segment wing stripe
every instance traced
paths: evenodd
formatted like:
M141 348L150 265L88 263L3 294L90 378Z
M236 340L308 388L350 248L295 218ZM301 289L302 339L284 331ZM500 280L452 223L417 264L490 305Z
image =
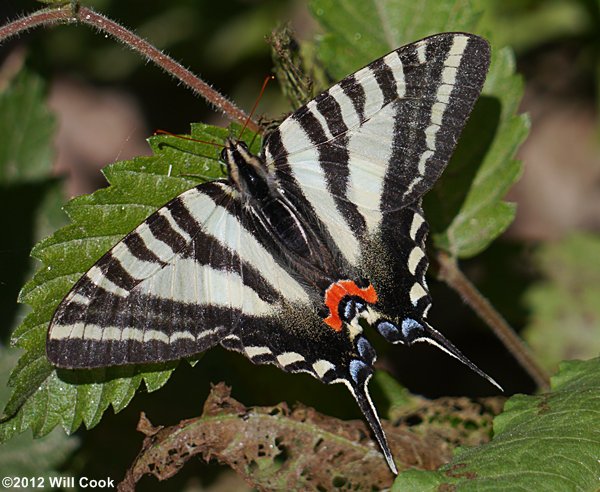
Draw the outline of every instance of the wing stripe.
M174 255L175 253L170 246L154 236L150 228L149 222L142 223L135 231L143 242L146 248L152 251L159 259L162 264L168 264Z
M322 116L326 123L325 123L330 134L335 137L347 131L348 127L345 122L342 113L341 108L337 100L328 91L313 101L316 103L316 111Z
M201 192L197 188L191 190L180 196L183 203L193 217L221 244L231 248L237 254L257 272L268 272L268 276L263 279L277 290L290 302L299 301L308 302L309 298L305 290L275 259L256 238L253 234L246 229L241 222L222 205L216 204L210 196ZM243 245L243 252L236 247ZM235 237L237 243L231 244Z
M139 259L124 242L118 244L98 262L99 266L103 261L107 261L106 265L102 269L107 278L112 280L130 292L140 281L150 276L156 271L166 265L164 262L150 262ZM123 280L117 282L118 277L123 277Z
M388 66L384 58L380 58L371 64L370 67L374 74L376 80L383 95L383 100L382 107L387 105L398 98L399 96L396 84L396 80L390 66Z
M388 67L390 68L392 76L394 77L397 94L397 98L403 98L406 91L405 79L404 70L404 66L398 52L394 51L384 57L383 60Z
M118 248L118 253L113 250L104 255L96 264L94 268L98 268L104 275L93 282L97 285L103 288L105 280L129 292L139 281L130 274L128 266L132 264L137 264L142 263L130 254L128 248L124 245ZM127 262L121 263L122 258Z
M318 147L307 145L303 150L295 153L294 157L296 164L291 170L293 176L300 187L302 194L311 205L319 219L325 226L339 250L350 263L355 263L360 252L360 246L356 237L345 233L347 226L346 221L340 212L332 195L327 189L324 193L323 183L328 183L328 179L321 165L315 165L315 163L327 162L334 157L325 155L327 151L335 152L335 148L324 150L322 146ZM305 138L313 142L324 139L324 132L316 118L310 114L305 114L300 120L290 119L288 125L292 127L284 135L291 139ZM295 146L293 141L287 142L284 138L283 143L284 148ZM340 233L340 227L345 232Z
M154 275L151 279L154 283L151 292L152 296L181 303L202 305L207 304L207 298L198 296L198 292L210 291L210 305L235 309L247 314L255 315L270 314L273 310L273 306L270 302L262 300L256 290L247 286L239 273L223 270L217 270L207 265L198 268L195 259L183 259L178 256L175 262Z
M244 349L246 356L251 359L258 358L256 357L267 355L272 355L272 351L267 347L263 346L264 347L256 346L246 346Z
M201 339L215 334L223 330L223 326L198 332L194 334L189 331L177 331L170 334L157 330L143 330L136 328L127 327L125 328L100 326L102 325L85 324L82 322L78 322L71 325L57 325L52 332L52 340L59 340L81 338L97 341L131 341L146 342L154 340L164 343L173 343L178 340L189 340L195 342Z
M355 81L354 77L349 77L349 79L345 79L339 84L334 86L328 90L328 94L336 101L341 113L341 118L346 128L354 128L360 125L364 119L364 103L365 101L364 90L361 85L354 82L354 89L347 80Z
M346 118L345 119L346 125L350 128L357 126L357 124L362 124L366 118L365 114L366 96L364 87L359 83L357 83L356 73L344 79L337 85L328 90L335 97L340 88L345 96L349 98L358 117L358 122L354 124L354 116L351 120Z
M59 317L53 325L49 335L52 340L67 336L71 338L75 337L78 329L71 336L67 334L78 326L85 327L90 326L93 333L93 327L124 329L136 327L144 331L155 330L170 336L174 333L187 332L201 320L205 326L210 328L224 324L223 320L236 319L242 320L246 316L251 316L232 306L199 305L139 294L132 294L131 299L141 309L132 309L125 299L98 292L97 297L88 305L85 311L72 309L59 312ZM176 312L178 316L172 317L166 314ZM80 337L88 337L84 332ZM197 330L198 334L205 330Z
M323 379L327 373L335 369L335 365L329 361L323 359L319 359L311 365L313 369L319 379Z
M417 236L422 226L425 222L424 218L419 214L415 212L413 215L410 227L410 231L409 234L412 239L417 243Z
M171 202L168 205L160 209L157 213L160 217L164 218L168 223L172 231L173 231L178 235L176 236L183 238L184 242L184 248L190 242L193 237L196 230L190 234L185 230L179 226L172 213L171 208ZM183 248L175 250L178 252ZM169 232L170 236L173 232Z
M169 247L173 253L177 253L186 247L189 241L176 230L172 228L170 222L163 214L162 208L153 221L149 222L148 225L150 231L156 240L161 241Z
M429 295L428 294L427 292L420 283L417 282L416 281L410 291L409 295L411 302L414 306L416 306L419 300L424 297Z
M420 64L422 64L426 62L428 57L427 56L426 47L427 49L427 44L423 43L417 46L416 51L417 59Z
M365 220L355 203L347 199L347 187L351 168L349 164L350 155L348 147L348 139L342 135L348 131L339 102L327 91L315 99L316 103L316 114L321 115L330 134L336 138L335 142L322 143L319 147L319 156L322 168L327 181L327 188L333 196L337 208L341 215L356 237L363 237L366 230ZM322 125L324 123L319 119Z
M369 65L355 73L355 77L357 84L362 86L365 94L365 115L371 116L375 114L383 107L384 101L384 95L381 87L375 75L374 70L370 67L373 65Z
M415 275L418 267L421 261L425 256L424 252L420 247L416 246L411 251L408 258L408 268L411 274Z
M327 140L331 140L334 136L329 127L328 122L325 115L318 107L315 99L306 105L312 117L317 121L319 126L323 131L323 137Z
M298 353L294 352L285 352L277 356L277 360L278 364L284 367L289 366L296 363L305 361L305 357Z
M122 243L126 246L129 251L136 258L144 262L161 264L163 266L167 264L160 259L156 254L148 248L139 234L135 231L133 231L124 238Z
M195 237L201 229L201 225L189 211L183 202L182 197L180 196L171 201L167 206L171 215L178 226L190 237Z
M57 326L56 331L57 337L49 338L46 349L54 362L62 367L73 368L83 367L88 368L131 363L144 363L179 359L183 357L190 356L207 349L219 342L222 337L228 332L230 328L217 324L215 328L203 331L195 335L186 330L174 332L168 335L158 330L146 330L135 328L101 327L91 326L87 331L92 338L73 338L71 333L64 330L71 327ZM79 323L74 334L83 334L83 328Z
M114 295L121 297L127 297L129 294L129 292L112 281L105 274L96 264L86 273L85 277L90 283L99 288Z

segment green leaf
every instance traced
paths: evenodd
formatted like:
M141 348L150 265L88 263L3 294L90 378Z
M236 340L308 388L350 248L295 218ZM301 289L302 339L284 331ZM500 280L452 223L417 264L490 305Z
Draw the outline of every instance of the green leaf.
M552 389L550 393L538 396L516 395L506 402L504 412L494 419L495 436L492 441L478 448L463 449L452 461L435 472L409 471L398 476L391 490L404 492L434 490L494 490L564 490L597 491L600 472L600 427L597 422L600 408L600 358L588 361L574 361L562 363L560 372L552 379Z
M529 52L551 44L563 39L585 38L598 27L594 22L598 17L598 5L588 1L555 0L550 2L539 1L531 2L524 1L510 2L489 2L489 7L485 9L485 17L482 21L494 28L498 33L503 44L510 44L519 53Z
M480 15L477 2L469 0L425 0L417 2L408 0L390 0L383 2L376 0L367 0L359 2L352 2L337 0L312 0L310 6L314 16L326 31L322 38L319 48L319 55L331 75L337 80L360 68L375 59L401 46L439 32L467 30L469 26L474 26Z
M436 246L458 257L471 257L485 249L514 220L515 206L502 202L502 198L521 173L521 165L512 157L528 133L528 119L515 115L523 92L522 80L515 73L513 53L508 49L495 46L493 32L481 32L478 22L485 3L481 0L434 0L418 2L407 0L344 2L337 0L313 0L310 5L317 19L326 30L319 48L320 57L335 81L395 48L438 32L463 31L482 34L491 41L493 48L492 64L481 98L475 108L452 160L442 178L425 200L425 206Z
M54 157L53 140L55 122L45 103L45 86L41 78L23 69L0 95L0 203L0 209L6 211L18 211L18 213L4 213L0 215L0 230L11 232L3 234L0 262L0 340L5 341L16 324L16 319L22 317L24 309L18 307L16 301L19 290L32 270L32 263L29 252L35 242L52 231L65 221L60 208L63 202L58 180L51 177L51 168Z
M45 105L45 85L41 78L27 72L23 71L13 80L8 88L0 94L0 156L0 182L4 185L36 181L48 174L51 168L55 153L49 143L53 137L55 124L53 116Z
M78 439L74 437L68 437L58 429L41 439L33 440L31 436L26 434L15 436L0 446L0 463L2 463L2 476L41 477L59 476L58 470L67 458L78 446ZM7 385L8 374L18 359L18 350L0 346L0 405L5 403L9 397L9 391Z
M35 436L45 435L59 424L70 434L83 423L89 428L95 426L111 404L116 412L126 407L143 381L148 391L154 391L165 383L176 364L133 366L83 371L55 370L45 357L45 341L48 324L56 307L78 278L111 247L149 215L172 198L197 184L198 178L213 179L223 175L215 159L217 150L212 146L170 137L155 137L149 141L155 155L109 165L104 172L111 186L86 196L75 198L64 208L72 223L36 245L31 254L42 262L42 266L21 291L20 301L28 304L34 309L14 332L12 343L26 351L11 375L9 383L13 388L13 394L6 406L0 430L0 439L4 440L31 427ZM194 125L191 136L199 140L220 142L229 135L229 130L202 125Z
M540 271L545 278L532 286L525 294L525 301L531 312L530 322L522 335L537 355L539 361L549 369L554 369L560 360L588 358L600 353L600 305L598 301L600 297L600 240L597 236L580 233L558 242L541 246L534 257Z

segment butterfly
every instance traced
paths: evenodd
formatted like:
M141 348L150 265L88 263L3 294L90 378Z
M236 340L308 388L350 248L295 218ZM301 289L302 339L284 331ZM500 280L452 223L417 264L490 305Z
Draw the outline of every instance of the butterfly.
M432 187L446 166L467 119L481 91L489 67L490 49L485 39L466 33L441 33L402 47L363 67L298 109L265 137L260 155L253 155L244 141L228 138L220 157L228 169L228 178L204 183L179 195L150 216L108 252L80 278L55 311L47 334L47 356L54 365L64 368L85 368L162 362L191 356L218 345L245 354L253 363L278 365L284 371L309 373L326 384L344 383L359 405L393 473L398 472L368 389L376 354L364 331L371 329L393 344L431 343L499 387L426 320L431 301L425 278L428 263L424 248L428 230L421 204L422 196Z

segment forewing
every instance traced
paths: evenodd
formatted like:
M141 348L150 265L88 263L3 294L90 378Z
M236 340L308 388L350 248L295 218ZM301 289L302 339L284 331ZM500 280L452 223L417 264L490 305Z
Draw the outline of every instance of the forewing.
M399 48L344 79L292 114L267 139L264 149L266 162L276 169L277 177L289 193L306 200L347 260L354 265L360 257L362 239L377 232L385 215L417 201L436 181L447 164L460 133L483 85L489 64L489 44L475 35L445 32Z
M294 302L308 302L308 297L303 288L273 257L245 226L243 211L235 192L224 182L213 182L201 185L184 193L153 214L100 259L75 285L55 312L48 332L47 353L51 362L60 367L81 368L172 360L195 354L213 346L247 320L269 319L279 308L283 299Z

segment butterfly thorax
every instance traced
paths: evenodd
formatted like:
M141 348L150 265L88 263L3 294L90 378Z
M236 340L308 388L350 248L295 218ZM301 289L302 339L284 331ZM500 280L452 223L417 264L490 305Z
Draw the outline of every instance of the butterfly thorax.
M338 272L344 271L345 265L339 265L331 248L324 240L316 225L306 220L306 214L302 203L296 201L281 190L274 175L269 172L262 158L251 153L244 142L228 139L222 157L228 167L230 183L238 192L249 221L253 226L253 233L263 237L270 243L273 252L283 259L291 270L295 270L305 283L322 290L329 286L332 280L339 278Z
M306 229L301 220L299 215L273 184L273 177L269 175L261 158L252 154L244 142L228 139L222 156L228 168L230 181L240 194L245 209L259 221L263 229L271 233L276 241L283 244L295 253L304 256L312 254Z

